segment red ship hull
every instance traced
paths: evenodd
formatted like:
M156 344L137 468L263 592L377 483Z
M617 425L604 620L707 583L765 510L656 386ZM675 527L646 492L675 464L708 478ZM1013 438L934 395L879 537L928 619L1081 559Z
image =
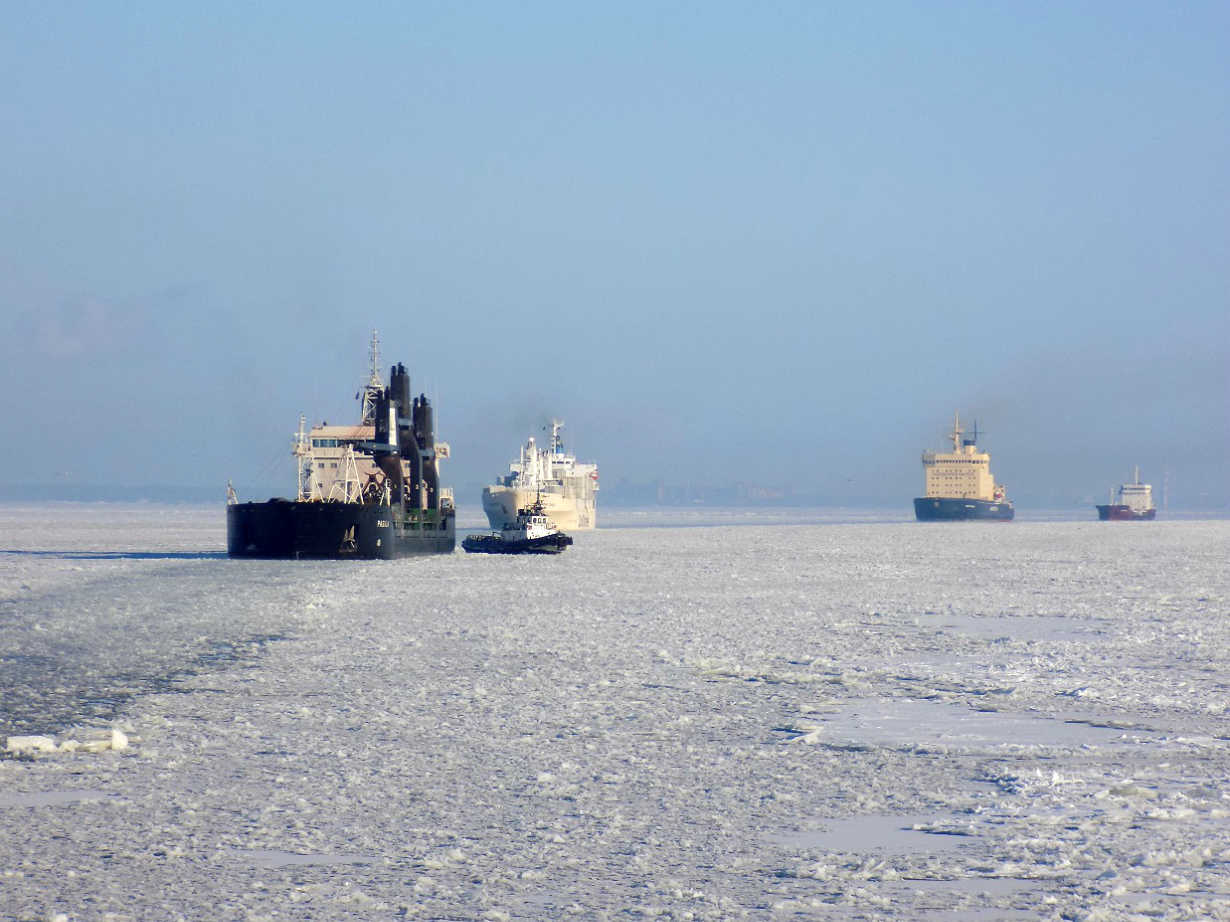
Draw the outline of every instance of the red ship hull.
M1156 515L1156 509L1151 508L1142 512L1135 512L1129 506L1117 504L1103 504L1096 507L1100 521L1142 521L1153 520Z

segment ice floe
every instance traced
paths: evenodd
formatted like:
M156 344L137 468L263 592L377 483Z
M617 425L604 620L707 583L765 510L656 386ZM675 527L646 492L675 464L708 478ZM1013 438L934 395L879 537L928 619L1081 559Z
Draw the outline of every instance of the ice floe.
M1226 619L1230 523L1161 521L1128 527L1073 521L956 528L861 517L763 523L718 515L679 528L662 512L593 533L556 561L480 561L464 555L393 563L226 561L218 509L0 509L0 812L0 898L15 919L192 919L670 919L1230 920L1230 619Z

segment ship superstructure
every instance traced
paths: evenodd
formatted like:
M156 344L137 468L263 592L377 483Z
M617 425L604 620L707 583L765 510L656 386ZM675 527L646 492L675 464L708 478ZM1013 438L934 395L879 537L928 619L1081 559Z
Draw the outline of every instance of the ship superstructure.
M977 448L977 425L969 436L961 426L958 413L950 438L953 444L952 452L923 452L922 459L926 480L926 495L914 499L916 518L921 521L950 520L1011 520L1014 516L1013 504L1007 500L1003 486L995 482L989 468L990 455Z
M451 553L455 547L455 512L452 491L439 485L439 460L448 456L448 444L435 441L433 408L425 395L411 397L409 376L403 364L393 367L387 387L379 375L378 340L373 332L371 377L357 397L361 404L360 421L356 426L319 425L306 432L304 417L291 445L299 473L296 499L274 499L264 503L238 503L233 497L228 506L228 554L233 557L305 558L356 557L394 558L422 554Z
M1145 521L1155 519L1156 509L1152 501L1151 484L1141 484L1138 465L1135 469L1133 482L1123 484L1119 487L1117 501L1112 489L1109 503L1096 505L1100 521Z
M532 437L521 447L519 457L510 462L508 474L483 490L483 507L492 528L499 529L516 522L519 511L537 502L554 525L565 531L592 530L596 525L596 493L598 489L597 464L577 462L575 455L564 450L561 434L563 423L559 420L551 420L549 447L540 447Z

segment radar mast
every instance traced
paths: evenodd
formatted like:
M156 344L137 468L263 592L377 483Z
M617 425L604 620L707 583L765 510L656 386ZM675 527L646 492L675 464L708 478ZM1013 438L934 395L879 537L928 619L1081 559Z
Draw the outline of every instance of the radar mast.
M384 383L380 374L379 348L377 331L373 330L370 348L371 362L370 379L358 396L362 403L360 425L375 425L376 411L376 404L384 389Z

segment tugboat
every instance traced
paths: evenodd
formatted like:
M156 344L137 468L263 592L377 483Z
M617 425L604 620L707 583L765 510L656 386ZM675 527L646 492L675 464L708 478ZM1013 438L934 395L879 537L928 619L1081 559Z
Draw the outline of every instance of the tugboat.
M358 426L330 426L326 423L305 432L303 418L292 446L298 465L298 493L295 499L275 498L265 502L240 502L228 487L227 528L228 556L233 558L322 559L394 559L411 556L453 553L456 545L453 491L439 486L438 460L449 456L448 444L434 440L434 410L424 394L411 399L410 379L403 364L392 368L388 387L380 379L377 337L373 332L371 378L357 396L363 406Z
M1153 504L1150 484L1141 484L1138 465L1135 469L1134 483L1120 485L1118 493L1118 501L1116 503L1113 488L1109 504L1097 504L1096 508L1100 521L1144 521L1153 520L1156 515L1156 509Z
M495 534L469 536L462 541L462 548L469 553L512 554L560 554L573 543L573 539L560 531L550 520L541 501L537 500L532 504L519 510L515 522L506 524Z
M953 451L949 453L923 452L922 461L926 474L926 496L913 499L918 521L981 520L1010 521L1014 518L1013 504L1007 500L1003 486L995 482L989 470L989 454L977 450L977 424L970 438L965 438L957 415L952 433Z

